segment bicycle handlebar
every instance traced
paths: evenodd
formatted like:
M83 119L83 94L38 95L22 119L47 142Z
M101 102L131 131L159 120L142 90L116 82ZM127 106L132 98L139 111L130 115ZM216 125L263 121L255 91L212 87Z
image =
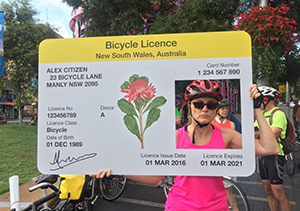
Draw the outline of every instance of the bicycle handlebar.
M42 182L44 183L37 184L29 188L29 192L31 192L37 189L47 188L51 188L54 192L58 192L59 193L60 191L57 187L52 184L47 182Z
M36 208L46 202L58 196L60 192L53 192L48 195L34 202L24 209L21 211L28 211L33 210L33 211L37 210Z

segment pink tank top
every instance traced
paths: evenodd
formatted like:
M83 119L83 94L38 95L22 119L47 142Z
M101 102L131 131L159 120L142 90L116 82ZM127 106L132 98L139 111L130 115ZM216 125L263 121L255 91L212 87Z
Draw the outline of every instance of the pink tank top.
M191 176L176 176L172 187L169 193L165 207L165 211L228 211L227 198L226 191L224 187L223 181L223 177ZM218 127L214 127L212 134L211 140L207 144L203 145L195 145L190 141L187 133L184 127L178 130L177 148L184 149L226 149L226 147L220 130Z

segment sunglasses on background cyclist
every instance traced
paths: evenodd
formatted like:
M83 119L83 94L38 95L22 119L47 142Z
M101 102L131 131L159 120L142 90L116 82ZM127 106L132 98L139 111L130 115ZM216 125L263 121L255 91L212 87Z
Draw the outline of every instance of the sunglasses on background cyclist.
M208 106L206 107L210 110L213 110L217 108L219 104L216 102L212 102L204 103L203 101L199 101L197 102L193 102L194 107L197 109L203 109L205 105L206 106Z

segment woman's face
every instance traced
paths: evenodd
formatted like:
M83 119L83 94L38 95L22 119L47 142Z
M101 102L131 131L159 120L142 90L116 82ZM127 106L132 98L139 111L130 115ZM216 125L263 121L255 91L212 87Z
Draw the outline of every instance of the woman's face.
M216 114L216 110L218 106L218 102L215 98L209 97L200 97L202 98L198 98L191 101L191 109L193 117L202 124L207 124L209 123L215 118Z
M229 109L229 107L228 106L224 106L219 109L219 114L223 117L227 117Z

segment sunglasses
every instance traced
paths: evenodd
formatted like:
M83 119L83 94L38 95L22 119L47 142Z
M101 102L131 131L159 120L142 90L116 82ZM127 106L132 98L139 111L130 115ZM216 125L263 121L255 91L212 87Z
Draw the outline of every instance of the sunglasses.
M205 103L201 101L197 102L193 102L194 107L197 109L203 109L205 105L206 106L208 106L206 107L210 110L213 110L217 108L219 104L215 102L211 102Z

